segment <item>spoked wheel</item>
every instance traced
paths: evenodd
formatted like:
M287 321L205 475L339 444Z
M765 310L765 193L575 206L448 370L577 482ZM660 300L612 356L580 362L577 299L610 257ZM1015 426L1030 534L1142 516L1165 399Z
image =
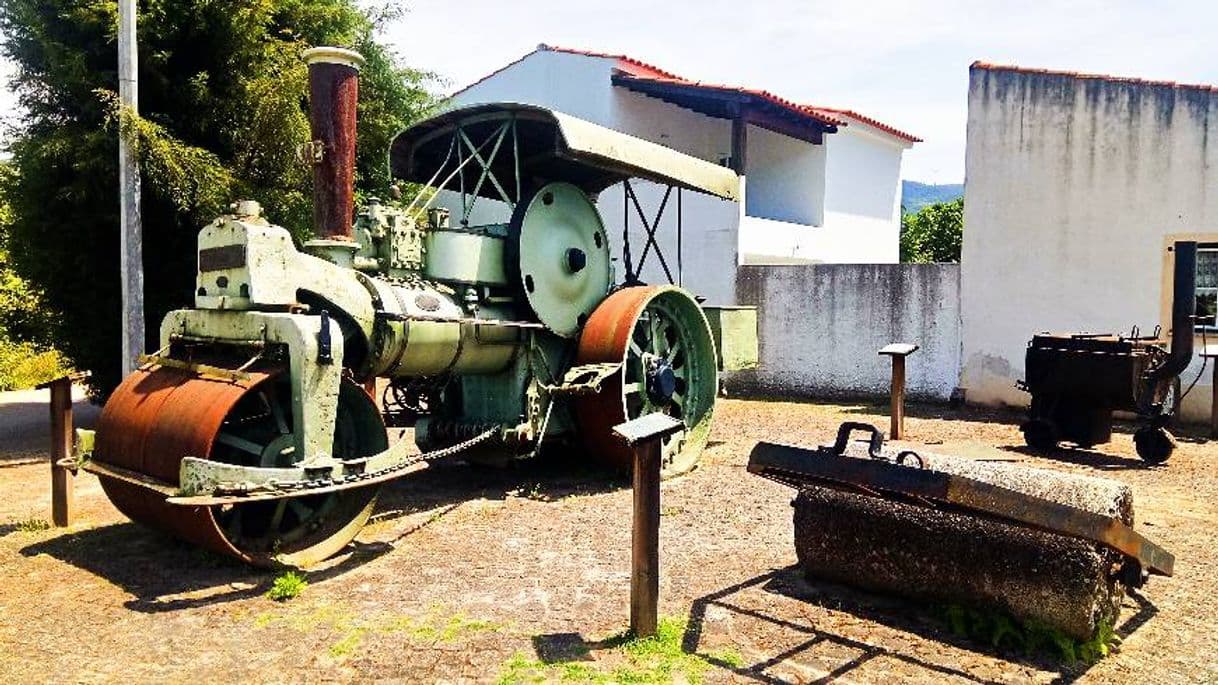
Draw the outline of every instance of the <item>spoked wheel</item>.
M662 412L681 420L687 428L663 441L661 459L662 476L669 477L694 468L707 441L718 382L715 349L709 326L698 304L686 291L670 286L638 286L618 290L593 311L581 334L576 364L622 362L622 369L606 382L598 394L577 396L575 408L583 443L590 452L613 465L626 469L630 468L632 453L610 434L614 425L654 412Z
M165 367L135 372L118 388L107 403L98 425L94 459L176 484L182 457L195 456L245 466L291 466L303 457L295 454L288 376L282 371L256 372L240 382L212 380ZM184 507L167 504L162 494L114 479L101 477L102 486L115 506L134 521L166 530L183 539L254 564L308 566L339 551L358 533L373 510L378 489L373 487L275 500L206 507ZM385 429L373 402L359 386L344 380L339 397L333 455L339 458L370 456L387 448Z

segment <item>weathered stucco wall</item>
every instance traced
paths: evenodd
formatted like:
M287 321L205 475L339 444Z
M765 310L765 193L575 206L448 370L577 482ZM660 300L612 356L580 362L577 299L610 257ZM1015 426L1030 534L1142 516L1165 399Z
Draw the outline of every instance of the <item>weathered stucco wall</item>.
M961 381L969 401L987 404L1025 404L1029 397L1013 387L1023 375L1025 346L1033 333L1044 330L1126 332L1135 324L1148 332L1164 320L1161 249L1168 234L1218 232L1218 90L974 65L970 77L966 164L965 230L962 260L963 373ZM1187 416L1208 412L1208 377L1184 404ZM1196 373L1196 366L1185 374L1186 385Z
M840 264L824 265L741 266L737 280L737 301L759 306L760 364L758 370L733 374L725 380L729 394L763 394L818 397L863 397L888 396L891 370L888 358L877 355L880 348L892 342L912 342L921 346L907 362L907 389L915 397L946 401L957 384L960 361L960 285L958 264Z

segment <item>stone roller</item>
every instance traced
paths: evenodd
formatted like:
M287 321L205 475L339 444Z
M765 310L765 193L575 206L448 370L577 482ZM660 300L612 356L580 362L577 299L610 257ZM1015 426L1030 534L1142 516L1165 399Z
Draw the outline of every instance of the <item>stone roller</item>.
M955 604L1003 611L1022 621L1042 624L1084 641L1094 636L1101 625L1114 626L1126 588L1143 584L1147 573L1172 574L1173 557L1133 531L1133 501L1129 487L1117 481L933 454L901 454L873 444L864 456L841 435L835 446L815 450L760 443L750 457L749 471L798 488L794 503L794 541L800 568L811 577L936 604Z

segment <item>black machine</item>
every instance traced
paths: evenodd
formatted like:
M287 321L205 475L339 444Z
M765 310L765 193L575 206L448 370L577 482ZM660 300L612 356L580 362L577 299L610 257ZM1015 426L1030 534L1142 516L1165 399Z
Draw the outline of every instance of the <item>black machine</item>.
M1084 448L1110 441L1113 411L1134 411L1142 424L1133 436L1138 455L1149 463L1161 463L1171 456L1176 443L1168 428L1176 413L1180 397L1179 375L1189 366L1193 353L1197 242L1177 242L1170 248L1175 254L1170 341L1157 335L1142 337L1135 330L1129 337L1109 334L1040 334L1033 337L1026 354L1026 380L1019 386L1032 395L1028 420L1021 426L1028 447L1046 450L1065 440Z

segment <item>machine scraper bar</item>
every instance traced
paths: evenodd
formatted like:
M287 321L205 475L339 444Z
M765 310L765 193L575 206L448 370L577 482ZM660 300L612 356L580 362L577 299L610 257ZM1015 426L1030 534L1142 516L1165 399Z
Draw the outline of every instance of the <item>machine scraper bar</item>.
M795 487L801 484L815 485L872 496L906 500L915 505L927 506L926 501L949 505L964 511L980 513L1050 532L1088 540L1101 544L1137 561L1145 570L1170 577L1173 573L1174 556L1117 519L1096 514L965 477L942 472L895 464L880 459L851 457L836 454L830 449L810 449L761 441L751 451L747 468L749 472Z

